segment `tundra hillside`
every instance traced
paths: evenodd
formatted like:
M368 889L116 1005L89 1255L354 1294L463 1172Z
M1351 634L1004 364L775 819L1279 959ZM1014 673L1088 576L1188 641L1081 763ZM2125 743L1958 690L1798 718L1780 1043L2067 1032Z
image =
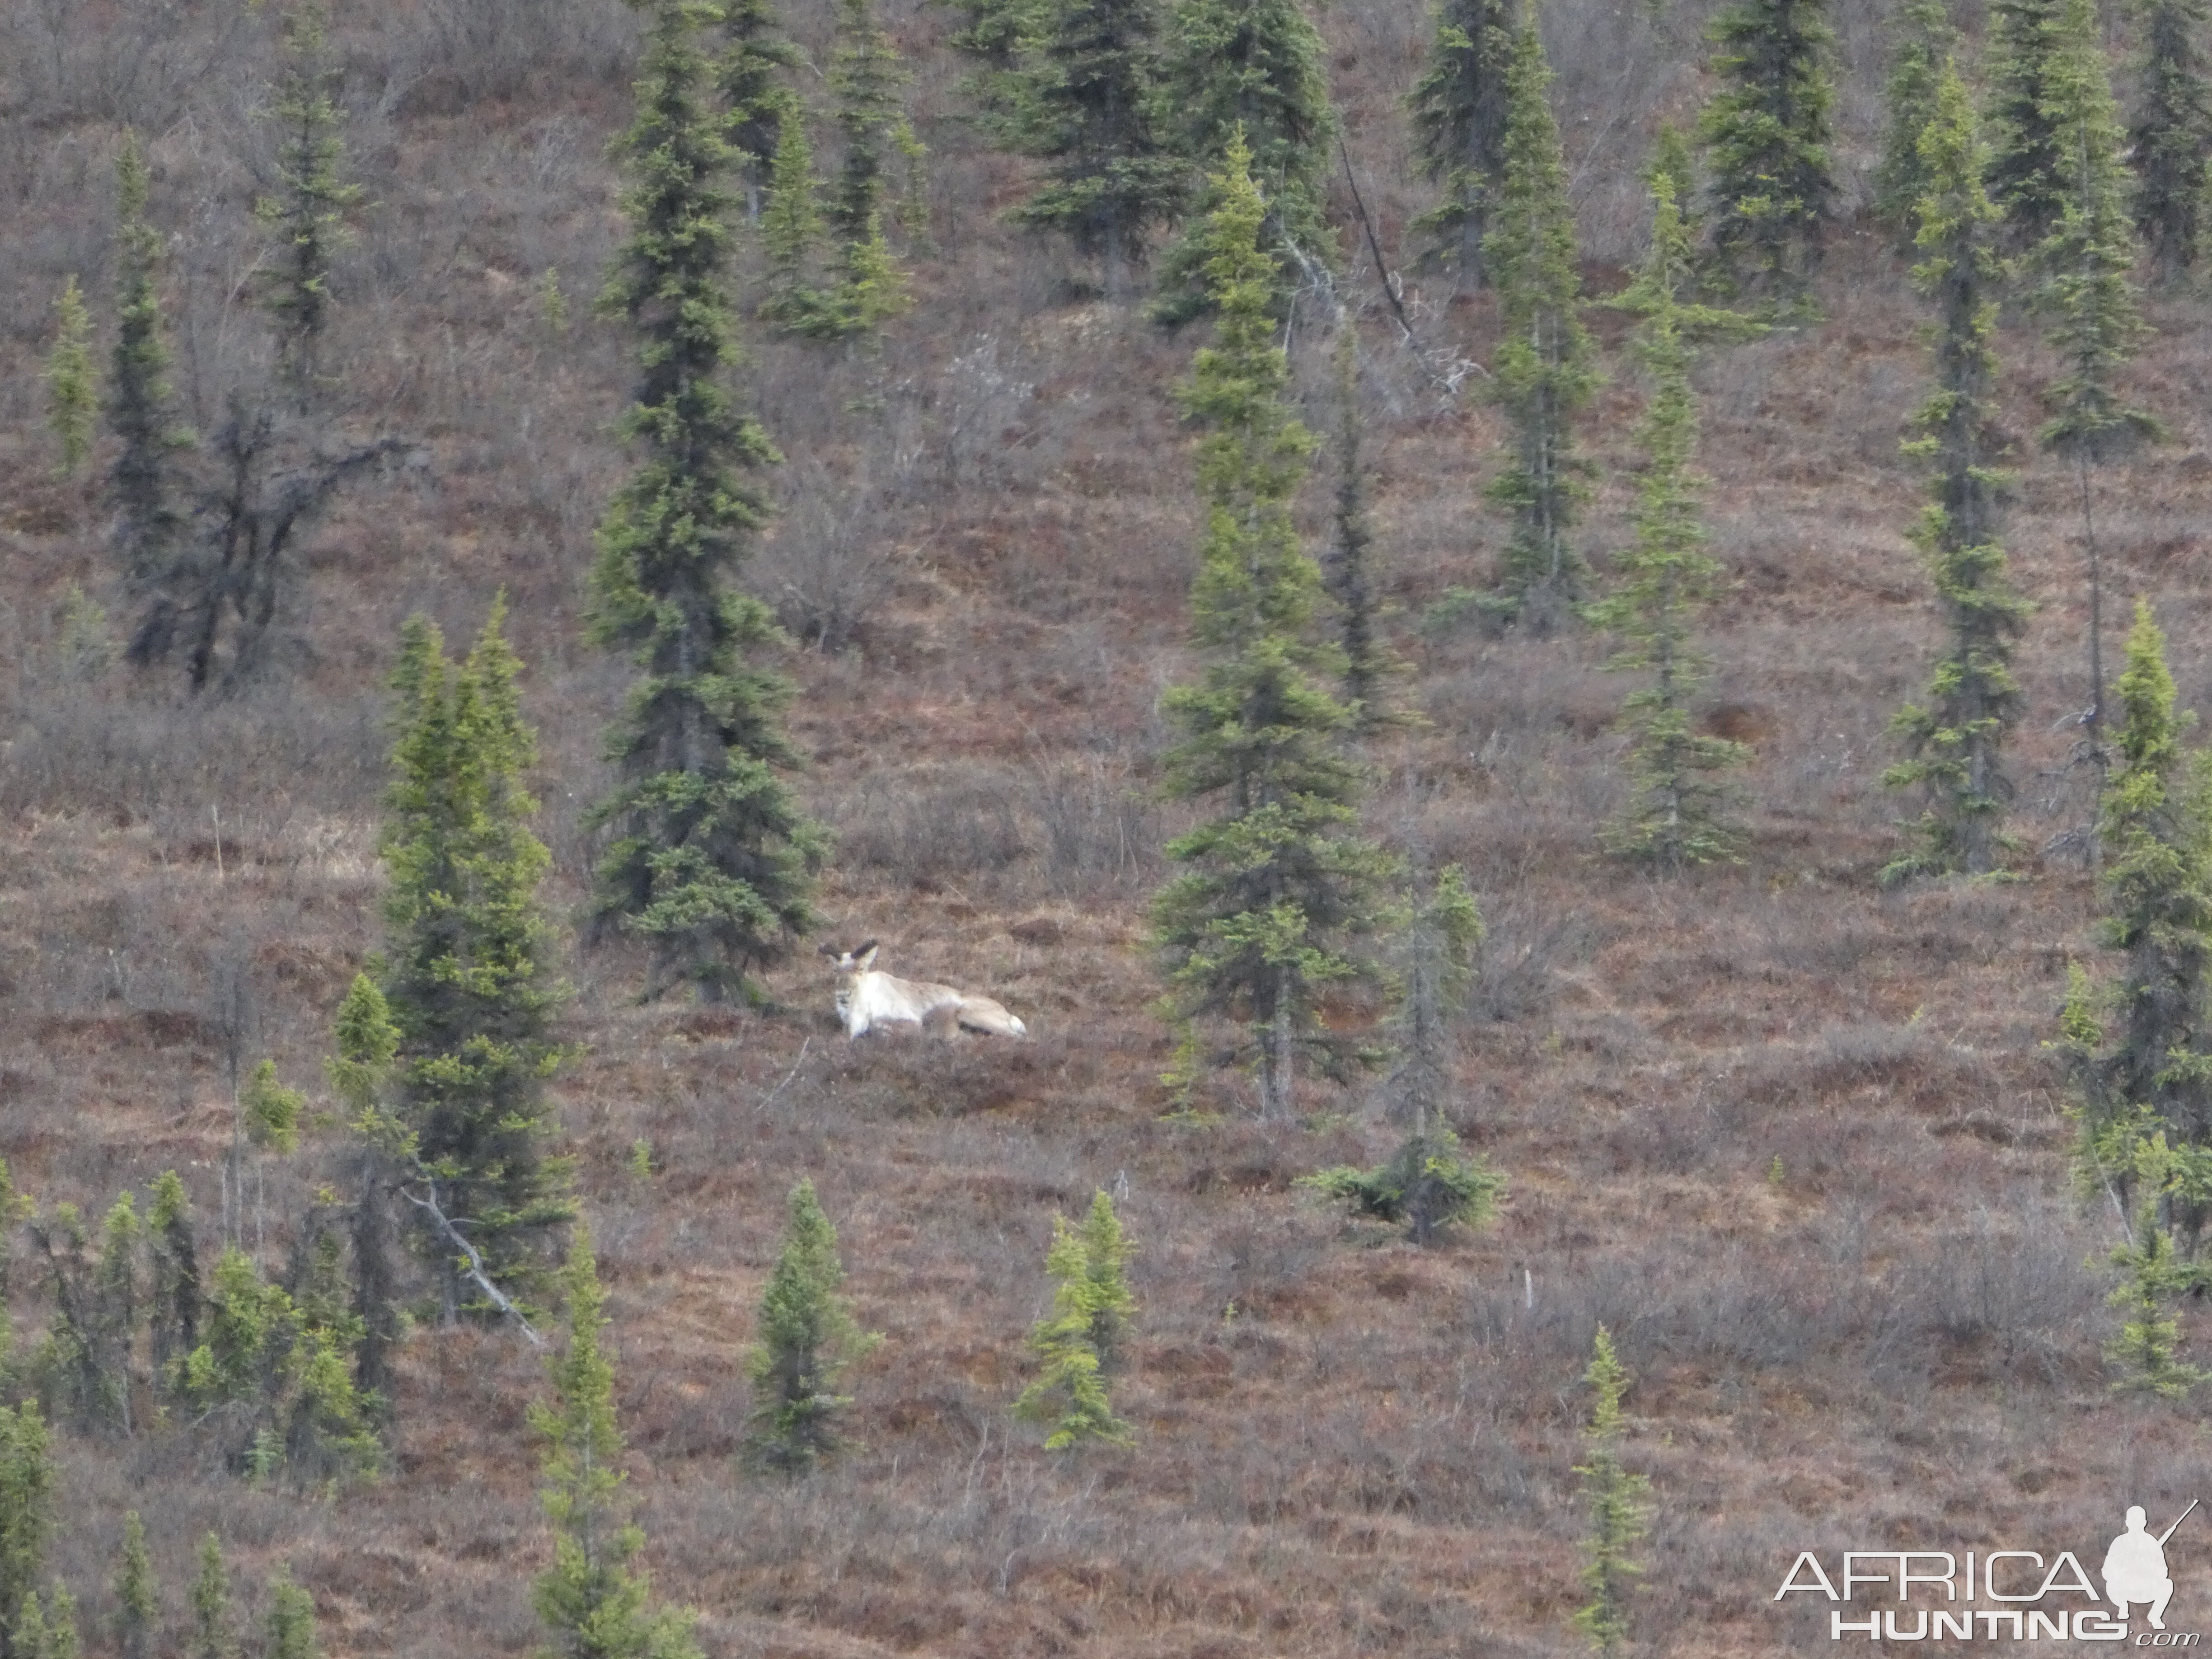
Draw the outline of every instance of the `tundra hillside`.
M2081 763L2091 700L2081 470L2038 447L2045 392L2067 374L2045 323L2009 303L1996 325L1996 461L2014 471L2001 532L2011 585L2033 607L2011 649L2009 878L1886 884L1923 804L1882 780L1946 641L1928 556L1914 542L1929 466L1899 453L1931 388L1933 308L1869 205L1883 126L1888 4L1837 8L1833 228L1774 327L1708 342L1690 368L1715 597L1692 623L1711 673L1686 717L1696 734L1746 745L1740 858L1674 871L1609 857L1601 834L1630 805L1619 644L1560 607L1553 627L1486 621L1515 527L1487 496L1510 412L1493 396L1497 294L1416 269L1413 222L1442 198L1417 161L1408 97L1435 35L1425 0L1334 4L1315 15L1342 148L1310 171L1356 343L1368 571L1403 672L1385 696L1418 718L1359 740L1370 772L1360 831L1428 876L1456 864L1486 929L1436 1096L1462 1146L1504 1177L1496 1218L1419 1246L1291 1184L1396 1146L1369 1073L1301 1077L1297 1121L1262 1119L1251 1074L1181 1064L1164 1018L1152 896L1170 879L1167 845L1210 809L1161 790L1170 688L1198 681L1190 586L1205 529L1183 384L1211 336L1147 319L1141 281L1005 211L1030 196L1036 166L994 148L988 58L953 45L1002 10L887 0L876 15L912 78L883 119L884 207L850 230L860 284L773 328L756 313L778 257L766 169L732 172L728 216L744 359L725 384L782 456L747 476L775 504L738 578L787 635L797 805L831 836L811 939L759 971L756 999L638 994L663 960L623 925L586 945L630 667L586 639L595 532L639 460L617 428L636 394L635 336L619 314L594 314L630 227L612 144L632 120L648 17L611 0L371 0L336 8L324 84L284 76L306 51L274 3L21 4L0 14L0 1152L64 1260L9 1218L14 1379L59 1317L70 1250L58 1209L93 1218L174 1170L202 1231L204 1269L226 1217L246 1257L308 1295L319 1192L359 1182L355 1139L327 1079L334 1018L387 944L380 856L403 625L476 640L503 593L522 718L537 733L546 1153L573 1162L605 1288L625 1501L661 1600L695 1607L704 1652L857 1659L858 1656L1561 1656L1583 1651L1584 1382L1601 1326L1628 1376L1603 1444L1650 1485L1644 1572L1626 1594L1627 1650L1759 1656L1825 1639L1825 1601L1770 1599L1799 1549L2103 1547L2129 1503L2159 1525L2212 1480L2192 1407L2120 1389L2112 1266L2130 1228L2103 1191L2079 1197L2061 1055L2069 968L2111 984L2105 896L2088 864L2096 769ZM446 1322L434 1293L391 1334L388 1446L374 1478L252 1479L181 1398L152 1398L152 1354L133 1355L129 1431L54 1426L54 1528L39 1583L74 1595L86 1652L119 1653L115 1568L129 1510L143 1517L162 1652L181 1648L187 1588L216 1534L253 1629L311 1595L323 1652L410 1657L526 1653L545 1642L531 1582L554 1560L526 1413L547 1366L512 1322ZM298 519L250 636L226 632L196 692L181 657L127 662L147 588L127 566L106 423L66 471L51 411L58 300L75 278L103 374L119 326L113 298L131 260L156 261L178 423L270 485L240 509L280 517L284 478L325 493ZM2137 598L2163 628L2183 711L2212 708L2212 311L2183 276L2148 291L2143 349L2109 370L2160 440L2090 468L2110 679ZM1706 0L1548 0L1540 11L1584 294L1628 286L1650 234L1644 173L1663 123L1692 121L1715 86ZM763 1301L801 1181L833 1228L859 1334L836 1389L843 1450L796 1475L744 1456ZM1115 1345L1110 1407L1127 1441L1048 1452L1013 1404L1036 1380L1055 1225L1105 1191L1119 1216L1134 1310ZM1634 313L1581 313L1599 379L1571 418L1590 467L1571 536L1594 594L1634 538L1646 404ZM268 285L283 278L253 204L283 197L325 83L356 199L294 193L342 225L308 360L273 343ZM991 998L1025 1023L1028 1039L846 1041L815 945L882 940L880 966ZM1290 394L1322 435L1338 432L1332 307L1305 291L1291 310ZM841 16L830 0L786 0L793 90L830 108ZM155 246L118 223L116 158L137 137ZM1325 441L1295 506L1317 554L1336 483ZM1368 1040L1381 994L1324 998L1332 1034ZM234 1144L246 1095L300 1146ZM258 441L232 392L290 386ZM1979 8L1962 8L1968 60L1987 46Z

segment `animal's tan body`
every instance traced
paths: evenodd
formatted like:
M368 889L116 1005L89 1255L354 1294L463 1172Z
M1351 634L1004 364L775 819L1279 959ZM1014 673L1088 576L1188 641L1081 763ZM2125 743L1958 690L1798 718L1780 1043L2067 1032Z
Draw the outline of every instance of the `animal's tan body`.
M836 1008L850 1040L875 1029L905 1024L929 1029L947 1027L994 1035L1025 1036L1026 1025L993 998L965 994L945 985L904 980L872 968L879 947L872 939L856 952L848 951L837 957Z

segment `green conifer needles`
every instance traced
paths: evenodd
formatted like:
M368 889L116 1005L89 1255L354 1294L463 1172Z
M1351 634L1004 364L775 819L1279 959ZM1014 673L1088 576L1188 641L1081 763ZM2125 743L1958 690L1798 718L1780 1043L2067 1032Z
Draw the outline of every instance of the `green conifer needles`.
M1650 676L1649 684L1627 699L1621 726L1632 738L1628 763L1636 791L1626 812L1603 832L1608 850L1668 870L1736 857L1742 834L1731 817L1735 792L1722 777L1749 760L1745 745L1692 730L1692 703L1696 689L1710 673L1711 659L1693 641L1694 620L1721 589L1722 568L1708 550L1698 506L1700 480L1692 467L1698 419L1688 374L1699 339L1744 335L1756 327L1734 313L1692 304L1690 250L1668 177L1656 179L1653 247L1644 270L1618 304L1642 316L1632 349L1647 377L1650 393L1637 438L1645 459L1634 517L1636 540L1619 556L1614 588L1587 614L1625 641L1607 668Z
M555 1562L533 1583L533 1605L553 1638L550 1651L559 1659L699 1659L690 1609L652 1607L649 1580L632 1562L645 1541L621 1495L625 1477L618 1467L624 1446L615 1415L613 1368L600 1343L606 1322L588 1227L576 1224L561 1279L566 1311L566 1343L551 1366L553 1399L531 1406L530 1425L546 1443L540 1498L555 1533Z
M1515 37L1505 77L1507 113L1502 183L1487 216L1483 252L1489 278L1499 293L1502 333L1494 359L1492 395L1510 419L1504 466L1486 493L1512 522L1498 591L1482 603L1498 619L1545 630L1561 623L1583 589L1586 569L1569 536L1587 489L1573 443L1572 419L1589 402L1600 380L1579 316L1582 292L1564 153L1548 98L1553 78L1535 25L1525 22Z
M1574 1614L1574 1622L1599 1655L1612 1656L1625 1647L1630 1627L1628 1601L1634 1580L1644 1571L1636 1559L1636 1547L1647 1531L1649 1480L1621 1465L1618 1449L1625 1429L1620 1404L1632 1380L1616 1358L1609 1333L1601 1326L1595 1337L1593 1359L1583 1377L1596 1396L1583 1437L1587 1460L1574 1470L1583 1479L1579 1498L1589 1517L1582 1579L1592 1599Z
M1288 1114L1296 1056L1303 1048L1334 1052L1334 1039L1319 1026L1316 1002L1323 988L1367 971L1345 946L1374 927L1390 860L1352 833L1364 781L1336 741L1351 716L1322 684L1344 669L1341 653L1310 637L1322 576L1292 525L1291 505L1314 444L1284 402L1288 368L1269 317L1273 268L1259 241L1265 209L1240 140L1213 182L1218 204L1204 226L1205 269L1219 319L1214 343L1198 353L1181 396L1185 413L1201 426L1197 471L1207 519L1192 601L1194 641L1211 659L1201 682L1170 691L1164 706L1183 736L1165 758L1164 793L1173 799L1219 800L1223 814L1172 842L1168 856L1188 868L1155 898L1152 923L1169 975L1172 1018L1225 1014L1248 1023L1258 1042L1263 1113Z
M747 1362L756 1394L746 1442L746 1456L758 1467L794 1474L813 1468L842 1448L835 1421L851 1399L834 1392L838 1377L882 1340L859 1328L838 1289L843 1277L835 1229L820 1207L811 1181L803 1181L790 1193L783 1244L763 1299L757 1343Z
M1949 637L1933 672L1925 704L1907 704L1892 724L1908 756L1884 775L1888 787L1921 791L1926 808L1914 831L1918 846L1886 867L1883 878L1994 872L2002 844L1999 826L2013 788L2000 763L2003 744L2021 711L2021 694L2010 670L2011 653L2031 608L2008 587L1996 526L2005 477L1992 465L1997 447L1993 337L2002 266L1993 247L1999 215L1983 188L1987 159L1965 84L1948 61L1937 78L1935 115L1922 134L1918 150L1925 185L1916 212L1922 261L1914 270L1915 284L1937 307L1932 341L1936 386L1919 411L1906 453L1931 465L1933 500L1923 514L1913 538L1929 560Z
M641 384L622 430L641 454L638 470L616 493L599 526L588 623L594 641L627 654L641 674L608 744L622 781L592 815L613 837L598 870L597 927L627 927L653 943L653 996L687 982L707 1001L741 991L750 969L780 956L811 925L811 877L826 856L826 838L799 810L780 775L797 763L777 722L792 688L757 660L781 640L766 606L728 586L768 514L763 495L743 477L777 459L758 422L737 412L723 379L736 358L724 272L728 252L727 147L704 100L707 65L692 37L704 9L681 0L657 0L640 82L638 116L619 143L632 181L624 202L633 228L600 305L627 320L637 337Z
M467 1218L467 1234L493 1279L524 1286L541 1273L546 1232L572 1214L566 1162L546 1153L553 1118L544 1085L567 1055L550 1030L566 990L550 978L550 933L536 898L550 856L526 825L538 807L525 782L535 758L535 735L522 720L517 683L520 664L503 638L504 600L498 601L465 661L449 663L438 629L420 617L408 623L392 680L398 732L381 849L392 879L384 908L389 944L376 986L396 1033L396 1051L371 1006L349 997L341 1013L338 1049L349 1079L364 1083L380 1053L396 1052L392 1129L409 1143L398 1150L434 1182L444 1216ZM450 1261L449 1241L441 1237L428 1243L430 1254Z
M1832 215L1836 189L1829 150L1834 92L1824 59L1832 35L1825 20L1823 0L1739 0L1716 17L1710 33L1717 49L1712 69L1723 83L1700 117L1700 136L1707 155L1713 203L1710 233L1725 270L1742 288L1788 302L1799 297L1818 253L1820 237Z
M1136 1306L1122 1274L1132 1253L1108 1194L1099 1190L1081 1227L1073 1228L1057 1214L1046 1270L1055 1284L1052 1312L1034 1327L1029 1344L1043 1362L1043 1371L1016 1402L1017 1415L1050 1425L1046 1449L1061 1450L1091 1440L1124 1445L1134 1437L1131 1426L1112 1414L1107 1383L1121 1362L1123 1340Z

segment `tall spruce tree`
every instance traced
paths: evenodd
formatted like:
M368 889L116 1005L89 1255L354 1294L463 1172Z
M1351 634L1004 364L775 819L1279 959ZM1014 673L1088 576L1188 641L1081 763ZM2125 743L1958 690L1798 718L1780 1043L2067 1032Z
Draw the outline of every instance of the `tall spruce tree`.
M777 1261L763 1295L757 1341L747 1364L757 1396L746 1437L746 1455L756 1466L790 1474L803 1474L834 1455L844 1444L836 1420L852 1400L833 1392L841 1375L881 1341L881 1337L860 1330L838 1289L844 1277L834 1227L821 1209L811 1181L802 1180L788 1196L786 1231Z
M1510 109L1507 79L1516 35L1514 0L1440 0L1435 9L1435 33L1425 70L1410 97L1417 156L1425 176L1443 187L1443 201L1413 222L1410 229L1433 240L1428 258L1449 264L1461 293L1483 285L1486 276L1482 246L1493 201L1504 182Z
M1174 146L1191 170L1208 169L1184 233L1160 259L1154 317L1173 326L1206 314L1217 302L1210 274L1212 216L1224 204L1218 175L1209 171L1237 137L1250 155L1249 172L1266 200L1260 242L1272 263L1271 304L1276 307L1333 262L1334 249L1322 209L1339 123L1329 98L1323 42L1299 0L1185 0L1170 13L1164 89L1165 107L1174 113Z
M1173 216L1182 200L1187 168L1170 147L1160 94L1159 18L1157 0L1059 0L1021 83L1021 95L1008 131L1016 152L1046 164L1039 185L1007 215L1013 222L1068 235L1079 253L1100 258L1108 298L1120 298L1132 272L1146 260L1150 233Z
M170 361L158 290L164 242L147 217L150 173L134 133L126 131L116 161L117 234L115 294L118 333L112 352L105 404L106 424L121 442L108 477L118 511L118 550L127 583L142 589L173 561L186 526L174 459L194 442L191 433L179 422L167 376Z
M1736 314L1691 303L1692 253L1668 178L1656 185L1651 250L1642 272L1616 304L1642 317L1632 349L1650 386L1636 441L1645 462L1634 515L1635 541L1617 557L1614 586L1588 614L1595 623L1621 636L1624 646L1606 665L1610 670L1650 675L1650 684L1628 697L1621 724L1632 740L1626 761L1635 788L1630 805L1602 836L1609 851L1668 871L1737 857L1742 833L1730 813L1735 792L1722 778L1750 758L1745 745L1693 731L1690 718L1696 690L1711 674L1711 659L1694 641L1695 621L1723 586L1723 568L1708 550L1699 509L1702 480L1692 469L1698 423L1689 374L1699 340L1742 337L1749 325Z
M1251 153L1236 139L1212 185L1216 206L1201 229L1209 289L1219 319L1213 344L1198 353L1179 397L1186 416L1201 426L1197 471L1207 517L1192 600L1194 641L1210 660L1201 681L1168 692L1164 707L1183 737L1165 757L1164 792L1172 799L1218 800L1222 814L1170 843L1168 857L1187 868L1157 896L1152 914L1178 1019L1227 1014L1248 1024L1258 1051L1263 1114L1288 1116L1299 1054L1310 1051L1340 1060L1345 1045L1319 1019L1318 999L1327 986L1368 973L1351 945L1376 927L1390 860L1355 833L1364 777L1335 741L1351 716L1319 681L1343 672L1340 653L1310 637L1321 573L1300 544L1291 509L1314 444L1284 401L1289 369L1271 318L1275 270L1261 243L1267 207L1249 171Z
M1915 247L1920 227L1922 199L1934 182L1920 148L1923 133L1939 116L1939 86L1960 36L1950 19L1948 0L1908 0L1891 21L1891 65L1884 92L1885 115L1881 155L1873 179L1873 210L1908 253Z
M2051 100L2054 63L2063 46L2067 0L1991 0L1984 60L1985 92L1984 132L1990 150L1985 179L1990 196L2003 216L2009 250L2032 249L2056 229L2063 210L2063 185L2075 148Z
M2054 416L2038 434L2044 446L2075 463L2088 586L2090 702L2081 723L2100 798L2108 769L2104 744L2105 691L2102 647L2102 566L2094 515L2093 469L2159 432L2154 417L2124 403L2117 384L2118 371L2135 356L2145 331L2131 275L2137 252L2126 209L2122 131L2093 0L2065 0L2043 71L2044 114L2060 148L2048 190L2057 211L2053 227L2031 255L2041 279L2033 302L2049 320L2048 339L2059 354L2063 373L2045 392Z
M599 527L588 623L594 641L627 654L642 674L609 742L622 781L590 817L613 835L598 870L597 932L623 925L653 943L652 996L687 982L708 1002L742 992L750 970L781 957L811 926L811 878L826 857L826 837L799 811L781 775L798 763L778 722L792 688L757 660L781 640L767 606L728 586L769 511L762 491L744 477L779 459L757 421L738 413L723 381L738 359L725 281L727 151L705 101L706 65L694 38L703 10L691 0L653 0L636 118L620 143L632 181L624 203L633 229L600 304L636 334L641 382L621 430L641 453L639 470L616 492Z
M1699 130L1711 180L1710 235L1726 275L1746 290L1787 302L1801 297L1833 212L1836 187L1830 151L1834 93L1826 59L1831 36L1822 0L1735 0L1711 25L1714 72L1723 83L1700 116Z
M1484 256L1499 300L1502 330L1493 366L1492 394L1510 419L1504 468L1486 493L1512 518L1498 589L1483 605L1496 618L1545 632L1564 623L1582 591L1587 567L1569 538L1587 489L1574 446L1572 418L1592 398L1599 380L1578 313L1583 299L1564 152L1548 99L1553 77L1535 24L1525 21L1516 35L1507 76L1508 118L1503 181L1488 222Z
M653 1607L648 1578L633 1563L645 1540L621 1495L625 1477L618 1467L624 1446L615 1414L613 1369L600 1340L606 1321L588 1227L576 1224L562 1276L567 1327L564 1349L550 1367L554 1397L530 1407L530 1425L546 1443L540 1498L555 1533L555 1563L533 1583L533 1604L552 1638L550 1652L562 1659L699 1659L690 1609Z
M550 1231L572 1216L568 1162L548 1153L554 1121L544 1085L565 1055L550 1027L565 992L550 980L550 934L536 895L550 859L527 826L537 808L525 780L535 759L535 735L521 719L516 680L520 665L503 639L504 599L498 600L465 661L449 664L439 630L420 617L407 623L392 680L397 737L381 849L391 878L383 908L389 945L375 973L398 1036L390 1137L442 1219L424 1238L425 1255L441 1264L448 1310L459 1307L462 1288L453 1231L459 1230L500 1283L524 1287L544 1272Z
M2134 222L2160 278L2169 281L2195 264L2203 251L2208 161L2212 161L2212 90L2208 85L2199 37L2206 18L2206 0L2145 0L2141 7L2142 46L2137 64L2137 106L2128 132L2129 155L2137 178L2131 206Z
M1917 286L1937 310L1932 340L1936 387L1918 412L1906 453L1931 465L1933 496L1913 535L1929 562L1949 638L1932 676L1925 704L1907 704L1892 724L1909 757L1884 775L1887 787L1920 790L1926 807L1914 830L1917 847L1885 868L1885 880L1923 874L1985 875L1996 868L2002 817L2014 792L2000 756L2021 710L2021 693L2010 668L2011 654L2031 608L2009 586L1996 527L2006 477L1992 465L2002 446L1995 397L1996 361L1991 347L2004 269L1995 246L1999 215L1983 188L1987 160L1968 92L1952 63L1944 63L1936 88L1936 112L1919 144L1926 181L1918 209Z

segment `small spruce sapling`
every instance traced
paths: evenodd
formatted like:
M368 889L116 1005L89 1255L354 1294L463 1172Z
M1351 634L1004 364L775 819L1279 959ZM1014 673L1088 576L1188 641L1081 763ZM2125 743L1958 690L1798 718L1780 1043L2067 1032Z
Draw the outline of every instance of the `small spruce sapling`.
M1593 1359L1583 1377L1596 1395L1589 1421L1583 1432L1586 1461L1573 1471L1583 1479L1579 1496L1589 1519L1581 1577L1592 1599L1575 1613L1573 1622L1600 1655L1615 1655L1626 1644L1630 1626L1628 1601L1636 1578L1643 1573L1635 1549L1647 1531L1649 1480L1623 1468L1618 1453L1624 1430L1620 1403L1632 1379L1620 1364L1608 1332L1601 1325L1595 1340Z
M757 1343L747 1361L756 1395L745 1443L746 1459L757 1467L793 1475L813 1468L843 1448L836 1419L852 1400L834 1391L842 1375L881 1341L881 1336L862 1332L838 1291L843 1277L835 1228L823 1212L810 1180L802 1180L788 1196L786 1232L777 1261L763 1294Z
M91 359L91 323L75 275L70 275L56 302L57 335L44 372L47 399L47 422L61 452L55 469L58 477L74 477L89 453L98 407Z
M620 1493L626 1478L618 1467L624 1444L615 1416L613 1368L600 1343L605 1320L589 1228L580 1220L572 1229L569 1251L561 1277L568 1340L551 1366L553 1399L530 1406L530 1425L546 1443L540 1498L555 1533L555 1561L532 1584L534 1608L551 1635L554 1659L700 1659L690 1609L652 1607L649 1579L632 1564L645 1540Z
M26 1401L14 1409L0 1406L0 1659L18 1659L7 1645L43 1568L47 1546L53 1534L56 1476L46 1425L34 1401Z
M125 1516L123 1541L112 1587L115 1644L121 1659L148 1659L159 1617L158 1591L143 1523L137 1510L130 1510Z
M1107 1193L1097 1191L1082 1227L1070 1228L1064 1217L1054 1215L1054 1237L1047 1258L1047 1273L1055 1282L1052 1312L1033 1328L1029 1344L1043 1363L1042 1371L1015 1403L1016 1415L1050 1426L1044 1446L1060 1451L1090 1440L1126 1445L1134 1437L1133 1427L1113 1415L1107 1382L1122 1364L1125 1337L1136 1307L1124 1279L1124 1267L1133 1254Z
M2166 1195L2202 1172L2169 1148L2162 1130L2135 1143L2135 1188L2140 1195L2128 1242L2114 1249L2109 1258L2123 1276L2107 1300L2123 1312L2122 1331L2106 1346L2106 1361L2121 1374L2110 1384L2115 1391L2144 1392L2163 1400L2181 1400L2208 1378L2206 1370L2180 1359L2181 1334L2172 1304L2184 1295L2201 1290L2207 1281L2206 1266L2182 1259L2171 1231L2159 1218Z
M204 1537L198 1551L198 1571L188 1594L191 1626L185 1650L186 1659L239 1659L240 1644L232 1612L229 1577L218 1535L211 1530Z

